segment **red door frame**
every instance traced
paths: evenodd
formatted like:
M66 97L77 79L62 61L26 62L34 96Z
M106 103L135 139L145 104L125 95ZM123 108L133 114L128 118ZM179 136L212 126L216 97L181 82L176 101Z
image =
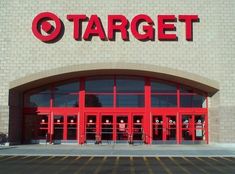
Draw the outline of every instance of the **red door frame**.
M182 116L184 115L188 115L192 117L192 125L190 129L191 129L192 133L192 142L196 141L195 140L195 129L196 131L195 124L195 116L199 116L200 115L204 116L205 125L204 125L203 129L205 132L205 140L207 145L209 141L208 138L208 116L207 112L197 112L193 111L195 112L181 112L180 115L180 122L178 123L180 123L179 127L180 125L179 130L180 130L179 141L181 144L182 140Z
M176 109L170 108L163 108L161 109L152 109L151 114L151 121L153 117L154 116L161 115L165 117L167 115L176 115L177 120L176 125L177 123L177 144L180 144L182 141L182 136L181 131L182 133L182 128L181 121L182 115L192 115L192 118L194 118L196 114L197 115L204 115L205 123L205 128L204 126L205 132L205 140L208 145L209 140L208 137L208 115L207 113L208 109L206 108L197 108L199 109L185 108L180 109L174 108ZM151 143L152 141L152 122L151 125L151 134L150 132L151 138ZM193 140L195 140L195 135L193 135ZM163 123L165 124L164 121ZM194 121L194 119L192 120ZM194 127L194 124L193 125Z
M167 132L169 128L169 126L166 119L167 116L175 116L176 118L176 141L178 145L179 143L179 116L177 110L173 109L172 110L166 109L168 110L162 109L158 111L155 111L151 112L151 121L153 118L153 116L162 116L162 122L163 120L162 128L163 130L162 141L165 142L167 137ZM153 130L151 130L151 143L152 141L152 132ZM152 122L151 129L152 129L152 127L153 123Z
M50 141L51 143L53 142L54 126L54 117L55 115L59 115L63 116L64 120L63 127L63 140L67 141L68 129L68 125L67 120L68 116L72 116L73 115L77 117L76 128L77 133L77 137L79 136L80 123L80 119L79 116L80 118L79 111L77 109L71 108L56 108L52 110L51 115L51 137ZM77 139L78 144L79 142L79 138L78 138Z

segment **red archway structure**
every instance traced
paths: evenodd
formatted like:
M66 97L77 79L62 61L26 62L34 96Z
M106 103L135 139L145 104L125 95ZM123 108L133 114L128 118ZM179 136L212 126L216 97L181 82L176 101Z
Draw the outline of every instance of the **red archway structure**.
M42 86L25 92L24 97L23 136L23 143L41 143L47 140L51 143L137 143L155 144L162 143L173 143L177 144L186 143L208 143L208 108L207 93L178 83L147 77L124 75L111 75L103 76L99 76L81 77Z

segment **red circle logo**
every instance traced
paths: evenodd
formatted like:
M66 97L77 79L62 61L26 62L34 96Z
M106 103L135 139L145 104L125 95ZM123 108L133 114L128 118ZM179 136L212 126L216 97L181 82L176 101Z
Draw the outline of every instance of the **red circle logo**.
M55 40L59 35L61 31L62 26L61 21L56 15L50 12L44 12L39 14L38 14L34 19L32 23L32 31L35 37L36 37L40 40L44 42L47 42ZM54 26L49 22L54 22L55 24L55 26ZM46 34L42 34L42 29L45 33Z

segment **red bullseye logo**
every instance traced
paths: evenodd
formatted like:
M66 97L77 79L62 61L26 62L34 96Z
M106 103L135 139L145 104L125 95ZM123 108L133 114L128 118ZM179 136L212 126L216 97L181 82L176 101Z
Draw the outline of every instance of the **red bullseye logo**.
M60 20L55 14L48 12L45 12L38 14L34 19L32 23L32 31L35 37L44 42L49 42L54 40L58 37L60 33L62 28L62 24ZM55 25L55 26L51 24L52 21Z

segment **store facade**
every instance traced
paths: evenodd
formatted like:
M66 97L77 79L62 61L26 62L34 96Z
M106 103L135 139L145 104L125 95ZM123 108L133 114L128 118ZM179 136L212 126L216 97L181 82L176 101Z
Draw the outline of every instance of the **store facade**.
M57 144L73 143L78 144L109 143L174 144L235 143L235 91L235 80L234 43L233 34L234 26L231 22L234 16L234 1L221 2L217 1L206 2L174 1L143 2L107 1L91 2L83 1L61 2L48 1L39 3L14 0L10 2L1 3L3 25L0 27L1 31L0 82L0 131L9 135L10 144L52 143Z

